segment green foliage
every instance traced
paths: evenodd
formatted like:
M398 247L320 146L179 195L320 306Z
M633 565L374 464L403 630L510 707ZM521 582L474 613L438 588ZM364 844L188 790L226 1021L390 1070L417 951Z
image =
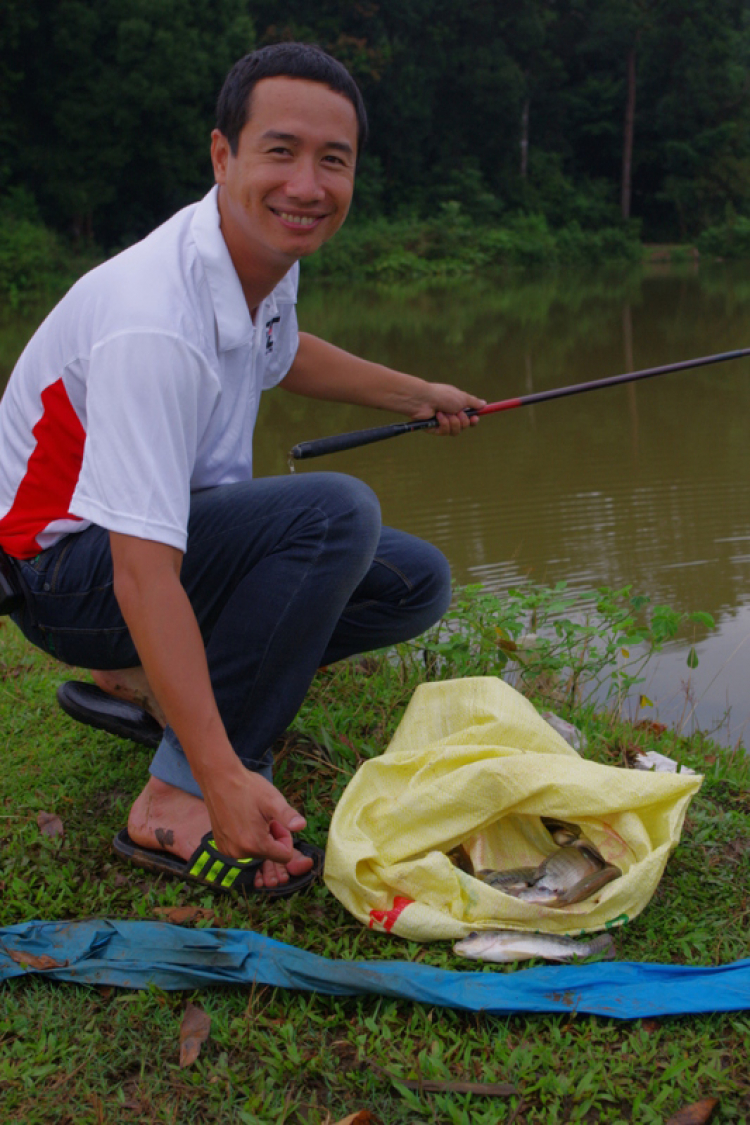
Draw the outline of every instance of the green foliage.
M633 593L630 587L615 591L604 587L588 592L569 593L564 581L551 588L530 586L498 596L473 585L458 590L454 604L437 627L419 642L430 678L448 679L471 675L502 675L520 690L550 702L564 702L568 708L595 697L600 705L609 701L619 710L628 693L641 681L646 662L688 624L710 630L714 625L711 615L700 612L686 614L658 604L649 610L649 598ZM689 667L698 666L695 650L691 647L687 661Z
M108 0L93 5L81 0L67 0L51 5L34 2L35 26L19 36L19 53L24 62L14 104L18 132L23 135L23 155L14 171L13 181L32 189L47 223L82 240L96 238L107 245L133 241L181 206L202 194L210 183L208 149L216 93L230 64L254 45L252 25L240 0L220 0L209 5L199 0Z
M632 207L650 241L685 239L720 221L728 203L741 214L750 196L750 106L744 89L750 60L750 21L740 0L522 0L509 4L459 5L442 0L349 4L341 0L255 1L249 8L242 0L59 0L5 0L0 70L0 189L22 184L37 198L44 220L56 230L116 247L139 237L175 209L199 196L211 183L208 144L216 95L230 64L254 45L291 37L319 43L350 67L362 86L372 125L354 216L400 218L411 212L431 222L443 204L457 203L474 224L490 227L518 212L544 216L551 229L611 230L619 223L628 60L634 60L635 104ZM397 260L389 271L399 276L405 269Z
M13 308L17 305L23 295L44 285L44 278L55 273L55 268L62 265L62 249L58 237L42 225L26 219L11 219L0 215L0 295L8 299Z
M25 189L17 188L10 190L0 198L0 297L14 310L31 299L60 292L92 264L91 260L72 253L60 237L41 222L35 200Z
M697 248L701 254L718 258L739 259L745 259L750 258L750 218L730 214L723 223L709 227L700 235L696 242Z
M719 1098L722 1121L743 1122L750 1107L746 1060L750 1051L750 1021L743 1012L643 1021L621 1021L576 1014L475 1015L372 995L341 997L267 987L202 989L193 994L55 985L37 973L5 983L0 1008L0 1115L10 1125L47 1125L51 1122L175 1122L323 1125L369 1108L383 1125L488 1125L517 1118L534 1125L578 1121L660 1123L704 1097ZM320 955L345 961L396 960L467 971L447 941L420 945L370 930L355 921L321 884L298 898L268 902L222 895L148 874L113 859L108 846L147 774L149 754L141 748L71 722L55 705L55 686L71 672L30 648L7 619L0 619L0 713L5 740L0 790L1 926L32 920L96 917L159 920L171 906L194 907L198 916L184 931L209 925L255 931ZM750 874L750 758L694 739L652 732L581 711L570 716L588 735L587 757L616 766L629 745L662 751L705 773L704 785L690 805L681 841L647 910L615 934L619 960L716 966L747 956L747 887ZM306 811L309 838L322 845L335 803L360 761L385 749L414 687L425 679L425 664L408 652L342 663L319 673L294 727L276 748L276 781L289 799ZM189 1001L211 1015L211 1034L193 1067L178 1067L180 1022ZM421 1078L439 1082L510 1082L519 1092L507 1099L405 1086ZM476 647L484 629L490 652L493 608L480 593L462 591ZM46 839L35 822L41 810L57 812L66 828L64 838ZM546 591L537 615L568 598L560 591ZM632 616L627 599L616 597L606 614ZM526 972L522 965L485 966L487 972ZM480 674L483 664L465 664L467 674Z
M303 260L302 269L307 277L344 277L394 282L423 278L444 278L473 274L490 267L526 267L589 264L638 261L643 253L634 228L616 227L597 231L583 230L575 223L556 231L550 229L543 215L520 215L509 217L500 228L474 224L457 200L441 203L432 219L408 218L390 221L382 218L346 226L313 257Z

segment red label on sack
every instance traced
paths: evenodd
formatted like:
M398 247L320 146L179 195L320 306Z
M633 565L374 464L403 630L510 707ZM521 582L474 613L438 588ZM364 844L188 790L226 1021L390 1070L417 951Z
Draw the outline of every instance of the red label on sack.
M373 909L369 912L370 916L369 928L373 928L376 922L382 924L386 932L390 932L404 908L416 900L404 897L396 896L392 907L388 910L377 910Z

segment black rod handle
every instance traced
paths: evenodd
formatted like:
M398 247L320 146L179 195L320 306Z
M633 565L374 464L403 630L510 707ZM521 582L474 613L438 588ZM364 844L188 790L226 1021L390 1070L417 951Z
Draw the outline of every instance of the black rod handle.
M336 435L297 444L290 451L290 456L296 460L307 459L338 452L376 442L418 430L434 428L438 425L437 419L433 417L422 420L390 424L378 427Z

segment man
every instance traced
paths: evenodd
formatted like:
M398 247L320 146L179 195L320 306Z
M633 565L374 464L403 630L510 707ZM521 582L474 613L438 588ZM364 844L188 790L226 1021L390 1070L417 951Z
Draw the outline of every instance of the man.
M332 472L253 481L251 441L260 392L278 383L295 394L382 407L419 419L437 414L440 433L455 435L470 423L464 411L483 402L452 386L431 383L355 357L297 329L294 307L299 259L317 250L342 225L351 203L356 164L367 129L359 90L343 67L317 48L286 43L257 51L234 65L220 95L211 149L216 186L201 202L180 212L150 236L81 279L42 325L22 355L0 406L0 541L25 592L24 607L13 616L29 640L70 664L91 668L100 689L143 703L167 727L115 850L135 862L220 886L286 894L312 880L321 855L293 837L306 823L271 783L269 748L294 716L319 665L419 634L442 615L450 598L447 563L432 546L381 526L377 500L363 483Z

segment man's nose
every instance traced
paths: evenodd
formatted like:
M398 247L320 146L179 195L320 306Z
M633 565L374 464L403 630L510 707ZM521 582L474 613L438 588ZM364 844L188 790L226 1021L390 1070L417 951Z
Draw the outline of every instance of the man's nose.
M325 194L320 177L320 172L315 159L300 158L296 162L285 184L285 191L289 197L308 202L317 201L323 199Z

